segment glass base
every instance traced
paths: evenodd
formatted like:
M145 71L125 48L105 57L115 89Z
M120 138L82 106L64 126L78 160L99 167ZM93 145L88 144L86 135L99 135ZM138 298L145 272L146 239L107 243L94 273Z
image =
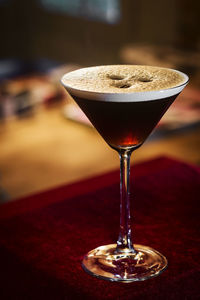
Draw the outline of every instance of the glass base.
M145 280L152 277L157 276L164 271L167 266L167 259L161 254L157 251L149 247L140 245L134 245L135 252L134 253L127 251L123 253L118 253L116 250L117 244L111 244L109 245L101 246L89 252L84 258L82 264L83 269L90 274L96 277L107 280L112 281L126 282L141 281Z

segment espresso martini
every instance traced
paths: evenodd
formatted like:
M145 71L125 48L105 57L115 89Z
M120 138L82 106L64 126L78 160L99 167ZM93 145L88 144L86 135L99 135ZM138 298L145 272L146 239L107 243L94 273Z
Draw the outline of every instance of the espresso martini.
M85 271L92 275L105 280L126 282L141 281L158 275L167 267L167 259L159 252L149 247L132 243L129 190L130 172L130 157L132 152L142 144L154 128L166 111L186 85L188 81L188 76L181 72L174 70L165 68L146 66L124 65L111 65L86 68L81 69L65 74L62 79L62 83L71 96L72 96L97 130L108 144L118 152L120 157L120 223L119 236L116 244L104 245L90 251L84 258L82 264Z
M181 86L187 79L183 73L169 69L163 68L144 66L120 65L114 65L112 66L103 66L80 69L66 74L63 78L63 84L72 95L78 104L101 135L110 146L114 148L127 148L140 146L148 136L166 111L175 99L177 95L181 90ZM179 86L174 91L170 89Z

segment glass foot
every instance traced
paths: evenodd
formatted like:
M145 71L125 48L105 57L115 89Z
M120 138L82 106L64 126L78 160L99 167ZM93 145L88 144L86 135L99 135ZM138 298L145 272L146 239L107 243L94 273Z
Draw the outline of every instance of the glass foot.
M111 244L109 245L101 246L89 252L84 258L82 264L84 270L90 274L96 277L107 280L112 281L129 282L138 281L142 281L152 277L157 276L164 271L167 266L167 259L161 254L157 251L149 247L140 245L134 245L135 253L126 252L122 253L117 253L116 248L117 244Z

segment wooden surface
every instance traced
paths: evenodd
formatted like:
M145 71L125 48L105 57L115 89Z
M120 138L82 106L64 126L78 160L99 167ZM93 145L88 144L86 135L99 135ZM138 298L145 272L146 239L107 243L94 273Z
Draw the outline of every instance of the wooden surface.
M118 154L107 146L107 145L94 129L65 119L62 113L62 104L53 108L45 109L40 108L32 117L21 119L14 119L0 124L0 186L9 196L9 200L11 200L33 193L60 185L74 182L81 179L103 173L119 167L119 161ZM200 128L198 128L169 136L158 140L148 141L132 155L132 162L136 163L163 155L174 157L195 164L200 164Z

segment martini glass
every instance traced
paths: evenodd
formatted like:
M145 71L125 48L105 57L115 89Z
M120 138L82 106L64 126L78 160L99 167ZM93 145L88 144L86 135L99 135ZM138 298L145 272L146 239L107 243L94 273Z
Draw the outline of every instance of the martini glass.
M176 71L183 76L183 82L171 88L142 92L118 93L95 92L74 88L66 84L64 75L61 81L68 92L74 99L106 142L111 147L119 153L120 161L120 221L119 236L116 244L112 244L101 246L92 250L85 255L82 262L83 269L90 274L99 278L112 281L126 282L141 281L159 275L167 266L167 259L159 252L147 246L133 244L131 230L130 201L129 189L130 173L130 159L132 152L141 146L164 114L188 82L188 76L183 73ZM123 84L122 89L129 87Z

